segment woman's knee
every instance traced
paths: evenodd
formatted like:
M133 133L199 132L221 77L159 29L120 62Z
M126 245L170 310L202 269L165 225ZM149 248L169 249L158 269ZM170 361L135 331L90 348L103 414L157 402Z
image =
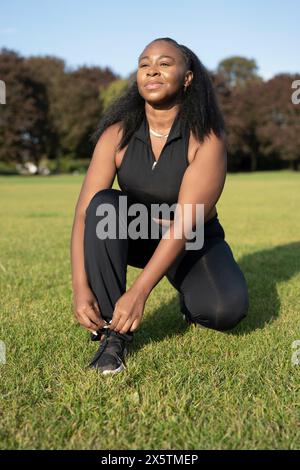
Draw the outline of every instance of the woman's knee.
M230 330L237 326L243 318L245 318L248 312L249 306L248 292L246 288L227 295L224 297L218 299L218 303L214 302L215 299L212 298L211 305L204 308L201 305L201 299L196 302L194 301L188 308L189 312L189 316L192 322L220 331L225 331Z
M101 204L107 203L112 204L113 204L115 208L120 196L121 195L121 191L116 189L111 188L107 188L102 190L101 190L94 194L94 195L91 199L87 207L85 212L86 216L90 213L91 213L91 208L95 210L93 212L95 216L96 214L95 208L96 209Z
M214 317L214 328L219 331L225 331L230 330L237 326L247 315L249 308L249 304L248 293L246 289L242 289L242 290L226 300L216 311Z

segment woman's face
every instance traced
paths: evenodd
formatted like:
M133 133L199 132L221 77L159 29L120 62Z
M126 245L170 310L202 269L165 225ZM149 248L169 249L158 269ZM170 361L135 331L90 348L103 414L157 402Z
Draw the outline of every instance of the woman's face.
M184 84L188 85L192 78L192 72L187 70L186 64L183 56L179 50L174 46L165 41L156 41L145 48L139 57L137 75L137 83L140 95L150 104L168 104L177 101L182 95L184 88ZM159 84L150 84L157 81Z

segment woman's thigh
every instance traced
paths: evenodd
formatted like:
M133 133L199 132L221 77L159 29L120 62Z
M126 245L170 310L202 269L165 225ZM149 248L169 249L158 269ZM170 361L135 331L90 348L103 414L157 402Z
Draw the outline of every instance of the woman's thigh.
M147 231L147 238L140 238L134 239L128 236L128 255L127 264L134 267L143 268L147 265L148 262L151 258L156 248L160 241L161 233L158 232L158 239L150 236L155 233L157 226L158 225L149 218L146 233ZM128 225L132 221L132 217L128 217Z
M145 239L140 238L135 240L128 238L128 255L127 264L131 266L140 268L144 268L152 256L157 246L158 242L157 240Z
M244 275L234 257L231 249L220 231L220 227L216 227L220 235L208 237L202 250L185 254L179 263L171 268L167 274L167 278L171 283L182 295L186 313L192 321L207 327L219 330L227 330L233 328L247 313L249 305L247 284Z

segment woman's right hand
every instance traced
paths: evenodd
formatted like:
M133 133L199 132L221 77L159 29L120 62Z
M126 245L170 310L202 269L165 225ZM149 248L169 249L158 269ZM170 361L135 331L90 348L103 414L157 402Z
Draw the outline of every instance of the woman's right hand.
M79 324L91 332L93 332L101 328L106 324L102 317L99 309L97 300L91 290L88 286L81 286L81 287L73 289L73 299L74 315Z

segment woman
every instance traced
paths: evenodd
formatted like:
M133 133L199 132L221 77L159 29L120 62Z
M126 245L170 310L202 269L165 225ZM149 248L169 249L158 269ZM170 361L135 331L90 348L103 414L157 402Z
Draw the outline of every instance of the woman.
M246 316L249 304L246 280L225 239L225 233L218 219L216 205L224 187L227 165L225 126L207 70L191 50L169 38L158 38L146 46L139 58L136 79L125 93L111 105L92 137L95 146L91 162L84 181L76 207L71 242L72 279L74 312L79 323L92 333L91 338L102 342L89 366L104 374L119 372L126 366L124 359L133 336L141 321L146 301L151 291L164 275L179 293L181 311L188 322L221 331L233 328ZM141 203L149 209L154 204L167 203L169 208L174 203L184 211L185 204L192 204L193 210L189 227L194 228L197 221L196 204L202 204L204 220L204 245L197 249L187 249L187 236L175 237L175 220L182 226L184 217L154 217L149 218L151 228L159 227L159 238L131 238L126 231L132 220L125 211L135 203ZM107 204L114 209L118 228L125 229L126 237L99 237L99 221L103 220L103 209ZM132 286L126 291L126 273L128 264L142 269ZM116 173L121 190L111 189ZM121 196L127 200L127 209L120 205ZM163 237L162 231L168 232L168 237Z

